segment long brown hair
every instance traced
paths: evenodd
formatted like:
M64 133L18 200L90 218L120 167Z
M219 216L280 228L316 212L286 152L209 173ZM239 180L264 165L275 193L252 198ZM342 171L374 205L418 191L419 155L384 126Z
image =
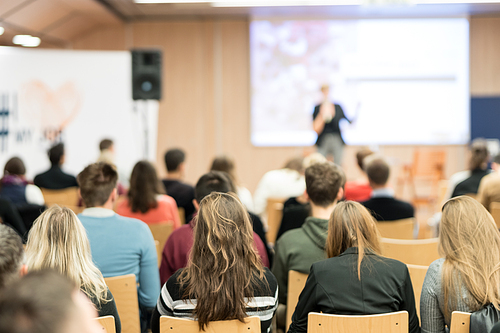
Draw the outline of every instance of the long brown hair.
M129 205L131 208L132 212L137 212L146 213L149 209L158 207L156 196L159 194L164 194L165 192L159 180L154 166L149 162L144 160L136 163L133 169L130 181L130 188L128 193Z
M358 279L361 279L361 273L360 269L364 254L366 249L376 254L380 254L380 235L374 219L367 209L362 205L356 202L350 201L345 201L337 204L334 209L330 218L326 246L327 256L330 258L335 257L341 254L350 247L358 247L358 262L357 267L358 275Z
M467 196L460 196L447 200L442 209L442 217L440 226L439 245L440 254L445 257L442 270L442 285L445 302L445 316L450 316L451 312L457 309L458 298L462 296L463 286L469 295L463 299L471 311L476 311L491 303L500 311L500 234L490 213L477 201Z
M184 290L183 299L197 299L194 315L198 321L201 331L211 321L237 319L243 322L246 316L246 302L245 297L252 298L254 294L254 285L264 278L264 269L262 263L253 246L253 231L247 212L237 197L233 194L214 192L204 198L201 202L194 230L195 237L188 266L184 270L177 280Z

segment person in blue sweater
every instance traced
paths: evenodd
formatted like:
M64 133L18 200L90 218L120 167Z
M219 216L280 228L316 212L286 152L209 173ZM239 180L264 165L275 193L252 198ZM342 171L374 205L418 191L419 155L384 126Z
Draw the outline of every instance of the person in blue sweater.
M86 209L78 216L86 230L90 243L93 260L102 273L104 277L110 277L131 274L135 274L138 285L138 296L141 315L141 331L146 332L150 322L150 317L160 293L160 284L155 243L149 227L142 221L117 215L112 209L118 195L116 187L118 176L116 169L111 165L104 162L99 162L87 166L77 177L80 194Z

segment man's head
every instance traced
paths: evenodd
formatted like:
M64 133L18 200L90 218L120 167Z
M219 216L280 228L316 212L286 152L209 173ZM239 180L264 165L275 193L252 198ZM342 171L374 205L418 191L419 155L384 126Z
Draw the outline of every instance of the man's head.
M364 165L370 184L372 188L378 188L385 187L388 181L390 173L390 168L388 164L383 157L374 155L369 155L364 161Z
M9 288L3 291L0 296L0 332L19 333L96 333L101 331L99 325L93 319L98 315L89 300L82 294L78 287L67 278L51 270L43 270L30 273L12 284Z
M498 154L493 158L492 165L492 169L498 172L500 172L500 154Z
M99 148L101 152L105 150L111 150L112 152L114 144L112 140L110 139L104 139L100 142L99 147Z
M365 158L373 154L374 152L368 148L361 148L356 154L356 160L358 165L360 169L364 171L365 170L364 166L364 162Z
M48 152L48 156L52 166L58 166L63 164L64 160L65 153L64 148L64 144L62 143L58 143L50 148Z
M23 262L24 258L24 253L23 244L20 236L11 228L3 224L0 224L0 289L19 278L26 271L26 267Z
M79 185L80 194L86 207L96 207L105 206L108 202L113 202L116 196L116 188L118 177L115 167L105 162L99 162L97 163L91 164L84 169L77 177L77 181Z
M321 207L328 207L343 197L343 187L345 183L345 175L342 169L338 166L330 162L325 162L323 163L317 163L312 165L305 170L306 192L312 204Z
M181 170L183 166L185 159L185 154L183 150L176 148L175 149L171 149L167 151L164 157L165 163L167 170L168 173L176 172Z
M228 174L224 172L218 171L211 171L201 176L197 183L195 187L195 199L198 204L207 196L213 192L223 192L221 193L235 192L235 187Z

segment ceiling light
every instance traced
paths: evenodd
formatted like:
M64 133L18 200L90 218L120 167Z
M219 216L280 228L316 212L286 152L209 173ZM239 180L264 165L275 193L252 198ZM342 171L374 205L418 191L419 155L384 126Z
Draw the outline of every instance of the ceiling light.
M0 26L0 35L4 35L3 34L5 30L4 28Z
M22 44L22 46L27 47L36 47L40 45L41 41L42 40L38 37L31 37L28 41Z
M16 45L21 45L27 47L36 47L40 45L41 39L38 37L34 37L30 35L17 35L13 37L13 43Z

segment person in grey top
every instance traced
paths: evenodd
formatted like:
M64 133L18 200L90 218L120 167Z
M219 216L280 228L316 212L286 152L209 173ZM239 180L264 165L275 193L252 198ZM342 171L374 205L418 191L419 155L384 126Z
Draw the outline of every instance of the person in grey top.
M428 333L445 332L445 326L450 327L452 311L472 312L477 311L491 303L499 310L500 296L500 271L498 267L500 260L500 234L492 217L480 203L468 196L460 196L449 200L443 205L439 244L440 254L444 257L433 262L429 267L422 288L420 305L421 323L421 332Z

